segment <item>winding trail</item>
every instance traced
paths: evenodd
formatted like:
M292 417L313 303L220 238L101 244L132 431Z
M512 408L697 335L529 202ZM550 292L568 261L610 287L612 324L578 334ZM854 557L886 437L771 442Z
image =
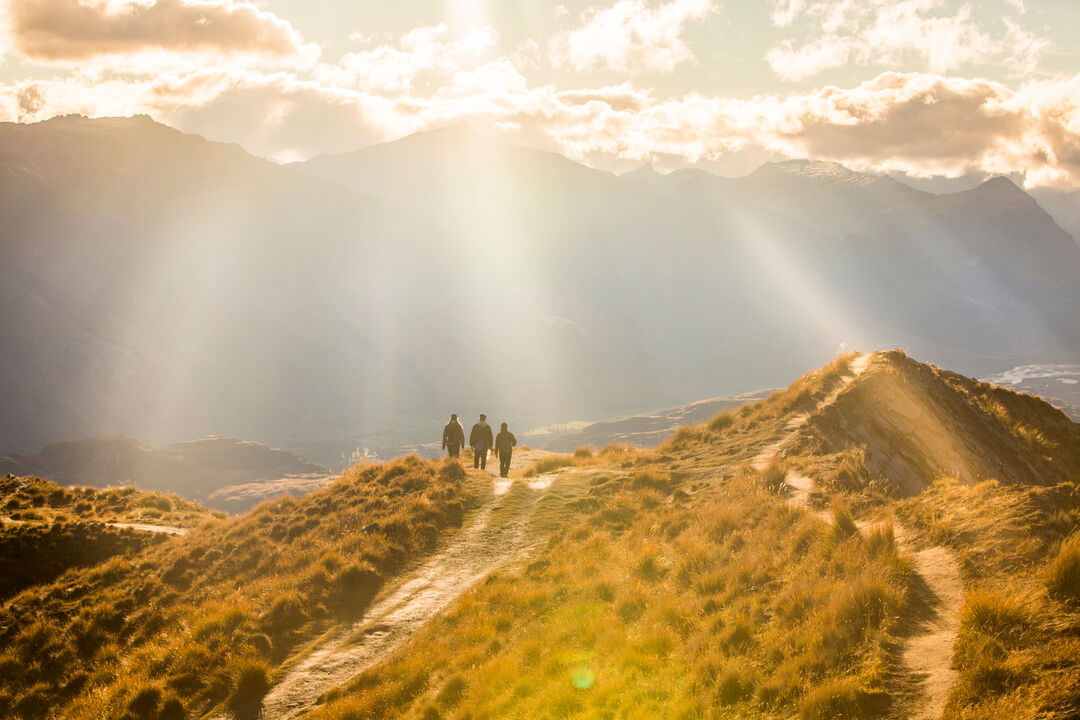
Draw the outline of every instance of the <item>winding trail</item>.
M914 634L906 638L901 654L901 663L906 675L913 680L919 696L907 708L906 720L938 720L942 715L949 692L958 675L951 665L953 650L959 629L959 620L963 597L963 586L960 566L954 554L945 548L938 546L918 550L912 542L909 531L904 526L894 523L894 533L899 551L911 555L916 574L921 577L931 594L932 615L917 626ZM785 477L791 503L805 507L826 522L832 523L831 513L811 507L810 500L814 480L790 468ZM782 458L784 447L795 439L811 414L805 413L792 418L785 428L789 431L780 439L763 449L752 461L753 467L760 471L769 465L779 454ZM872 354L861 354L850 363L851 372L838 387L823 400L818 409L832 403L869 365ZM871 522L856 521L861 532L871 529Z
M525 558L537 542L529 533L530 518L550 479L540 478L511 487L513 482L493 477L492 494L444 548L381 593L360 620L328 634L292 666L263 699L260 718L264 720L289 720L313 708L323 694L344 684L400 647L417 631L460 596L497 568ZM233 715L219 712L214 720L229 720Z

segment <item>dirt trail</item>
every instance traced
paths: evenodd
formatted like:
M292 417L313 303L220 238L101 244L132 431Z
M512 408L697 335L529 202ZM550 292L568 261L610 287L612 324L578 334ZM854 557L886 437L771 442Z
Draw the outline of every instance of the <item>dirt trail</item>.
M404 644L408 638L461 595L497 568L522 559L533 549L534 540L529 533L530 516L543 492L543 479L511 489L511 484L493 477L494 487L491 497L474 513L465 526L443 549L382 593L359 621L330 634L287 671L264 698L260 718L264 720L287 720L311 709L322 694L342 685ZM219 714L214 719L226 720L231 715ZM489 460L488 473L493 469Z
M902 652L902 664L917 684L922 697L907 717L911 720L936 720L941 717L950 690L958 675L951 665L953 649L959 629L959 620L963 597L963 587L959 563L954 554L942 547L932 547L914 552L901 526L896 526L896 534L899 548L912 555L916 572L924 581L934 596L934 615L919 628L915 635L908 638Z
M909 530L894 522L894 532L899 550L912 556L915 571L923 580L932 594L933 615L919 626L915 634L907 638L901 655L903 668L916 684L919 696L905 716L909 720L936 720L941 717L949 692L958 674L951 667L953 648L959 629L959 618L963 595L961 571L955 555L941 546L918 550L911 543ZM784 481L790 488L790 502L807 508L826 522L832 522L831 512L812 508L809 501L814 484L812 479L790 468ZM809 418L809 413L793 417L787 425L788 432L779 440L764 448L752 461L755 468L762 471L776 456L783 455L783 448L797 437L799 431ZM867 367L873 355L861 354L850 363L851 372L838 387L823 400L820 407L829 406ZM870 529L872 523L857 521L858 526L863 533Z

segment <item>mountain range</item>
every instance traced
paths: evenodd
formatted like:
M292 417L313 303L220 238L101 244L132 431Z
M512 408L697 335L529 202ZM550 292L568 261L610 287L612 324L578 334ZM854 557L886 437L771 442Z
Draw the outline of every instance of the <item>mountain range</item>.
M903 347L928 360L978 376L1025 364L1074 361L1080 354L1080 248L1026 192L1002 177L961 193L937 195L826 163L772 163L739 180L685 170L664 177L645 169L619 178L549 153L495 143L462 126L419 134L391 143L284 167L141 118L63 117L32 125L0 124L0 304L0 453L26 455L49 443L91 436L129 435L160 444L209 434L256 439L333 466L354 448L381 448L435 439L451 410L468 420L480 411L521 430L574 419L617 417L783 383L845 347Z

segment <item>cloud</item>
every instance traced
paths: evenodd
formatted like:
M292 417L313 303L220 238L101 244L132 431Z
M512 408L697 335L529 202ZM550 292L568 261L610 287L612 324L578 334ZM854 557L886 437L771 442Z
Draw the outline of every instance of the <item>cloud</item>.
M766 53L766 59L775 73L784 80L798 81L850 63L874 66L899 67L913 62L934 73L946 73L971 63L1007 63L1016 74L1031 73L1049 42L1009 18L1002 19L1003 32L993 34L975 20L971 5L964 5L949 13L941 0L877 0L867 3L854 3L849 0L824 0L807 5L803 0L788 0L774 6L772 21L778 27L787 27L801 17L809 27L801 45L791 38L782 40Z
M205 56L215 58L238 56L268 60L307 63L319 55L318 46L304 43L299 33L286 21L249 3L223 0L9 0L7 11L8 31L13 48L32 60L51 63L78 63L109 58L130 61L134 58L155 56L159 61L170 56ZM129 64L128 69L139 71L138 64Z
M773 24L777 27L785 27L791 25L795 20L806 8L806 0L774 0L774 8L771 17Z
M885 73L858 85L742 98L693 94L667 98L628 82L567 90L550 85L533 86L510 58L452 65L432 60L421 66L438 68L441 80L422 92L423 83L412 83L408 94L386 94L386 88L325 83L314 74L226 67L148 77L102 79L84 75L0 86L0 120L31 121L72 112L93 116L147 113L168 124L215 140L241 142L250 152L282 160L302 159L321 152L339 152L464 120L599 167L622 168L643 162L748 170L747 163L782 157L834 160L862 170L957 176L970 172L1023 175L1029 185L1080 186L1080 76L1023 82L1017 89L986 79L952 77L934 73ZM423 43L415 38L396 49L418 51Z
M677 0L652 8L643 0L621 0L610 7L590 9L581 14L582 25L576 29L559 33L550 43L552 62L556 68L566 66L578 70L613 70L632 73L651 72L670 72L679 64L693 59L694 55L681 36L687 21L703 19L714 8L712 0Z
M472 28L461 40L448 40L449 30L445 24L415 28L403 35L396 44L381 45L373 49L347 54L337 63L320 65L316 70L316 78L325 84L363 89L386 95L405 95L412 91L416 81L420 76L448 77L470 63L474 63L496 44L497 34L493 27Z

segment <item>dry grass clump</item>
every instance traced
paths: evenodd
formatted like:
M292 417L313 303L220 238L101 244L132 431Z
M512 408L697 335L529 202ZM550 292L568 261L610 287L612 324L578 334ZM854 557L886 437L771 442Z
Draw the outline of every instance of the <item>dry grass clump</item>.
M1049 591L1055 598L1074 605L1080 606L1080 533L1076 533L1065 540L1061 545L1060 549L1047 568L1044 577L1044 581Z
M298 643L316 635L333 622L361 614L385 578L414 556L429 551L441 532L460 524L473 492L458 462L425 462L412 456L388 464L354 467L333 485L297 500L288 497L264 503L238 519L216 520L187 537L164 540L147 549L62 575L56 582L27 588L0 609L0 717L19 713L24 720L35 720L53 712L73 720L138 714L129 706L151 687L162 691L157 713L198 717L215 705L252 706L267 690L271 673ZM151 693L135 704L150 716Z

